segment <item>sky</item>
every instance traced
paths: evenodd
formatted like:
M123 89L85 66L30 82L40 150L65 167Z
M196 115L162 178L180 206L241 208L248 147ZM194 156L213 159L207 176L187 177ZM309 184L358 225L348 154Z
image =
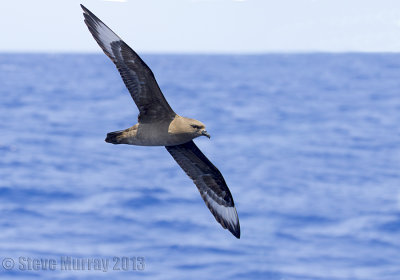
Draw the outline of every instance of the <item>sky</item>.
M394 0L281 0L277 1L267 0L88 0L17 0L15 1L3 1L0 11L1 52L101 52L83 22L83 18L79 3L83 4L96 15L136 51L148 53L255 53L280 52L400 52L400 0Z

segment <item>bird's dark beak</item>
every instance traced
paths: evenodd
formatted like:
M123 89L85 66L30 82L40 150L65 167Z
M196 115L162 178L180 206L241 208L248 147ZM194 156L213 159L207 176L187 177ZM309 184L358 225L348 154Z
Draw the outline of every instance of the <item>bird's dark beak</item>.
M202 133L202 135L208 137L210 139L211 136L208 134L206 130L203 130Z

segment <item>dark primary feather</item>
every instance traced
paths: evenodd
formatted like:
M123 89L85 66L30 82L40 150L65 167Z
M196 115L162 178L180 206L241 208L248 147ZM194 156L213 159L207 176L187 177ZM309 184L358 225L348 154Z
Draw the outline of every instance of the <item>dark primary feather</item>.
M85 22L92 35L104 52L114 63L139 110L139 122L154 122L158 120L172 119L176 114L169 105L162 93L151 70L137 54L120 38L97 17L82 5L81 6L84 11Z
M238 238L240 238L240 226L236 210L232 196L221 173L207 158L198 148L192 140L188 142L180 145L172 146L166 146L166 148L176 161L197 186L199 191L207 206L214 216L215 218L223 227L228 229L232 234Z

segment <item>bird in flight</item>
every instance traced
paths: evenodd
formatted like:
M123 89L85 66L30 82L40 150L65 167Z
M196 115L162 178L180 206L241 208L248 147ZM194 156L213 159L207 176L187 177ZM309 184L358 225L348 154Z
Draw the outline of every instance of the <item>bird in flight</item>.
M208 159L193 142L194 138L201 136L210 137L203 123L197 120L180 116L173 111L161 91L151 70L145 63L127 44L88 9L81 5L86 24L93 37L105 53L116 66L132 98L139 110L138 123L127 129L108 133L105 141L109 143L148 146L164 146L189 177L193 180L208 208L222 227L229 230L236 238L240 238L240 226L237 213L231 193L221 173Z

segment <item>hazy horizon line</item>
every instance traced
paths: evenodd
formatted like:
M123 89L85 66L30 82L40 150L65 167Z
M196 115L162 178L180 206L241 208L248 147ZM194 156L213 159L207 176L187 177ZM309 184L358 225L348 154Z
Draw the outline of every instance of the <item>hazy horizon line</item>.
M225 51L227 52L218 51L204 51L200 52L196 51L135 51L140 55L257 55L280 54L400 54L400 51L363 51L359 50L355 51L351 50L345 51L329 51L311 50L303 51L305 50L291 51L280 51L263 51L257 52L253 51L245 52L233 52ZM100 51L18 51L0 50L0 54L52 54L56 55L59 54L72 55L76 54L89 55L104 55L104 53Z

